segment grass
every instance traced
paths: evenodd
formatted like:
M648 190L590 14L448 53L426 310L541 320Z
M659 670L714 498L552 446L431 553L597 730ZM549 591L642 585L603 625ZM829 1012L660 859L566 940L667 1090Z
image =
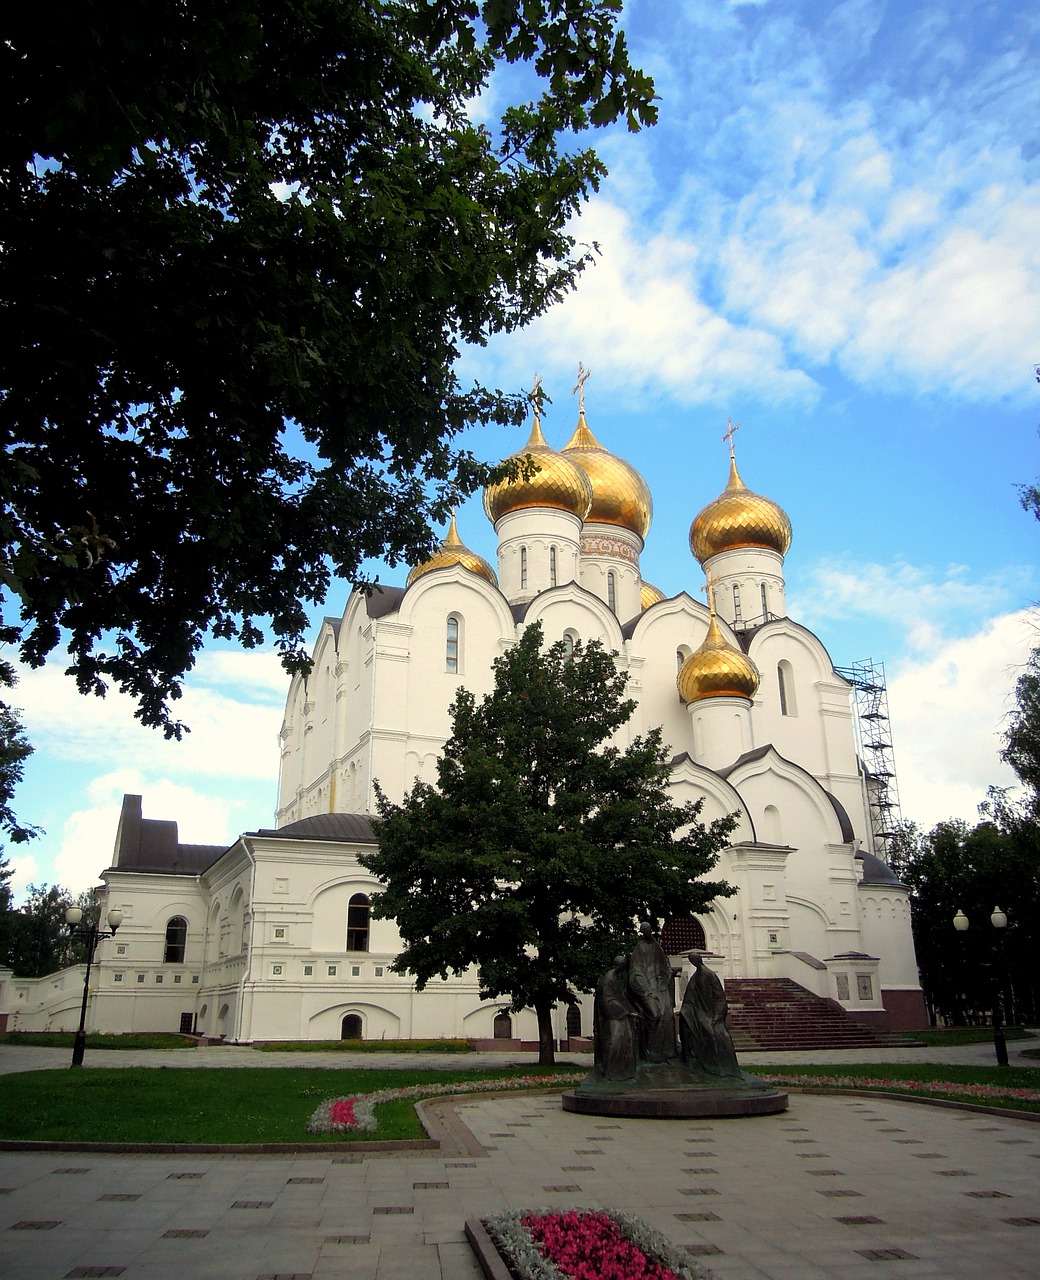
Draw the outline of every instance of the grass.
M80 1071L39 1071L0 1076L0 1138L36 1141L227 1143L310 1143L424 1138L411 1100L397 1100L377 1108L378 1132L334 1136L309 1134L305 1124L323 1100L418 1084L453 1084L461 1081L549 1074L561 1069L532 1066L462 1070L291 1068L194 1069L190 1068L92 1068ZM928 1064L841 1064L755 1066L756 1075L781 1077L791 1082L839 1084L913 1096L958 1099L976 1104L1040 1113L1040 1102L999 1095L1017 1089L1040 1092L1040 1072L1031 1069Z
M447 1039L425 1040L358 1040L265 1042L254 1044L253 1048L261 1052L294 1052L339 1051L367 1053L385 1052L404 1053L442 1053L449 1054L474 1052L473 1047L467 1040Z
M989 1026L931 1028L921 1031L914 1031L908 1034L913 1040L918 1040L929 1046L956 1046L983 1043L993 1043L993 1028ZM1006 1041L1011 1041L1033 1038L1036 1032L1022 1027L1004 1027L1004 1033Z
M123 1050L152 1049L191 1049L196 1047L196 1042L190 1038L171 1033L142 1033L108 1034L90 1032L87 1036L87 1048ZM74 1032L7 1032L0 1034L0 1044L36 1047L73 1048Z
M787 1066L755 1065L754 1074L769 1078L777 1077L792 1083L797 1079L808 1084L816 1081L841 1087L841 1081L848 1081L848 1087L875 1089L880 1092L904 1093L910 1096L943 1098L968 1102L972 1104L1040 1113L1040 1101L1000 1096L1004 1091L1027 1090L1040 1094L1040 1073L1029 1068L984 1067L920 1063L880 1064L854 1064L842 1063ZM929 1083L944 1087L928 1089Z
M330 1136L306 1132L307 1119L324 1099L413 1085L548 1074L560 1069L531 1067L460 1070L277 1068L205 1069L179 1068L92 1068L74 1072L40 1071L0 1076L0 1138L7 1140L170 1143L306 1143L339 1141L425 1138L411 1099L392 1102L377 1109L378 1132Z

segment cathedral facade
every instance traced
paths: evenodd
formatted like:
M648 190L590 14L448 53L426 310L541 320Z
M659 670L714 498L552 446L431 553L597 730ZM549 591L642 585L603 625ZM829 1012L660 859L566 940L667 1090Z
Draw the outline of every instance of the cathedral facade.
M354 590L340 618L325 618L314 645L312 670L292 680L280 737L281 758L276 825L243 835L230 847L180 845L174 824L143 817L138 797L126 800L112 867L104 872L105 906L121 906L125 923L105 947L93 1008L98 1029L173 1029L179 1023L236 1040L428 1037L534 1040L535 1014L480 999L474 973L431 984L421 993L390 968L400 941L392 922L369 920L369 902L378 885L356 860L373 841L374 785L399 802L416 778L435 783L438 756L450 730L449 707L460 685L479 697L493 688L492 664L532 623L540 623L547 643L600 641L625 673L636 711L616 737L620 747L659 724L671 751L671 787L677 803L704 798L702 821L734 813L738 824L713 874L738 888L695 919L664 921L663 943L679 964L683 950L707 946L722 977L785 977L834 1000L860 1020L899 1030L927 1025L911 935L907 894L870 834L870 779L858 751L852 691L818 638L786 613L784 565L792 528L781 506L745 486L732 451L726 487L695 517L690 531L691 591L669 598L642 578L639 561L652 516L651 494L636 468L601 446L588 426L582 401L574 434L559 452L546 443L536 414L529 442L515 456L534 460L527 477L488 486L483 503L498 538L496 567L467 549L453 520L439 551L409 574L406 585ZM559 1014L558 1035L591 1034L591 998ZM701 569L709 582L706 602L700 596Z

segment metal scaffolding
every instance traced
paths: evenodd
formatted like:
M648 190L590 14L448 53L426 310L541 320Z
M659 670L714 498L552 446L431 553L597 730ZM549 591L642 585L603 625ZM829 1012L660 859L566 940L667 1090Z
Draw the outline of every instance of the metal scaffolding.
M863 763L875 854L888 862L901 818L887 697L887 688L883 663L867 659L834 669L854 686L861 758Z

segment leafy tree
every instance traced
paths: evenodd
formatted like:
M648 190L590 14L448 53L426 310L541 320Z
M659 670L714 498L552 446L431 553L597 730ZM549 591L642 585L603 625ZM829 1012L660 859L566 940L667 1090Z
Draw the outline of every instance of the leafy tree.
M32 754L33 749L26 736L17 710L0 701L0 838L5 838L15 844L25 842L39 835L39 829L19 822L16 817L12 805L14 791L22 779L25 760ZM0 662L0 679L3 679L3 664Z
M29 885L25 901L17 913L9 958L10 966L18 977L39 977L52 973L78 961L82 956L73 953L65 920L65 910L73 904L73 899L68 890L59 885L47 886Z
M697 820L702 803L673 806L667 788L668 768L659 728L622 749L609 743L636 706L624 697L627 677L598 643L576 647L572 658L558 642L543 653L541 626L534 625L495 664L495 690L478 704L470 691L460 690L451 709L453 729L438 765L438 788L418 781L400 806L379 793L378 851L360 859L387 887L374 899L375 916L395 919L405 944L394 968L413 975L420 990L432 979L477 966L482 998L508 997L513 1011L533 1006L538 1018L541 1062L554 1061L551 1010L591 990L613 956L633 945L636 920L688 915L735 891L724 883L705 880L735 823L731 816L704 826Z
M1025 668L1016 681L1015 690L1016 705L1009 717L1001 754L1002 759L1010 765L1027 790L1026 803L1035 818L1040 816L1040 648L1033 648Z
M1033 1019L1039 1010L1034 962L1040 937L1040 831L999 791L991 791L988 803L982 806L984 820L972 827L961 821L945 821L923 834L910 824L902 832L897 869L910 889L913 933L923 989L933 1017L955 1024L984 1021L992 1010L995 992L1000 992L1005 1015L1011 1020ZM997 904L1008 913L1008 926L998 933L988 919ZM969 915L970 927L964 934L953 929L953 918L959 908Z
M101 693L111 681L137 698L141 720L180 735L169 706L207 633L255 645L267 617L289 667L305 666L306 603L323 600L333 571L350 580L368 556L415 560L432 548L431 524L489 474L456 440L466 425L519 418L519 398L461 384L454 370L461 347L525 325L571 288L594 250L577 247L565 225L606 172L592 150L568 149L576 133L623 118L632 130L655 119L652 81L632 67L617 22L619 0L153 0L144 23L137 3L87 1L60 11L24 4L6 12L0 51L4 137L0 150L0 311L8 337L0 350L0 577L21 605L21 657L33 666L66 641L79 690ZM476 122L474 104L495 96L508 103L492 129Z

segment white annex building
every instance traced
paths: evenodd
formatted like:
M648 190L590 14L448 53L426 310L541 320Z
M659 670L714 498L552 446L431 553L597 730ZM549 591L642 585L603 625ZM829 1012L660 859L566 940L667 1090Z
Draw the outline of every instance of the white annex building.
M124 923L100 948L89 1026L109 1031L189 1028L235 1041L399 1037L536 1040L535 1014L480 1000L475 974L431 985L422 993L389 968L400 943L392 922L369 920L369 901L378 884L356 859L373 842L374 784L398 802L416 777L436 782L436 761L450 730L448 709L460 684L479 696L492 690L492 664L532 622L541 622L547 643L599 640L616 654L638 708L618 736L621 744L659 724L672 751L672 783L677 803L704 797L703 821L734 812L739 823L713 874L739 888L697 919L667 921L662 940L672 954L706 944L724 978L788 978L879 1028L906 1029L927 1025L912 942L906 889L891 872L872 833L871 800L877 781L862 763L851 684L838 673L820 639L786 614L784 566L792 526L780 506L745 487L732 454L728 484L693 520L689 546L712 584L707 605L700 600L701 575L692 561L690 591L668 599L640 575L640 556L653 514L650 492L636 469L598 444L587 424L582 400L575 433L559 453L546 444L537 418L525 448L539 467L533 478L489 486L484 506L498 537L497 569L464 547L453 522L439 550L400 586L353 591L340 618L325 618L314 647L312 672L292 680L280 737L281 761L276 827L243 834L230 848L179 844L176 823L142 816L140 797L125 797L112 866L103 872L102 913L118 906ZM83 970L33 982L7 978L2 999L13 1029L77 1024ZM558 1035L591 1034L591 999L559 1012Z

